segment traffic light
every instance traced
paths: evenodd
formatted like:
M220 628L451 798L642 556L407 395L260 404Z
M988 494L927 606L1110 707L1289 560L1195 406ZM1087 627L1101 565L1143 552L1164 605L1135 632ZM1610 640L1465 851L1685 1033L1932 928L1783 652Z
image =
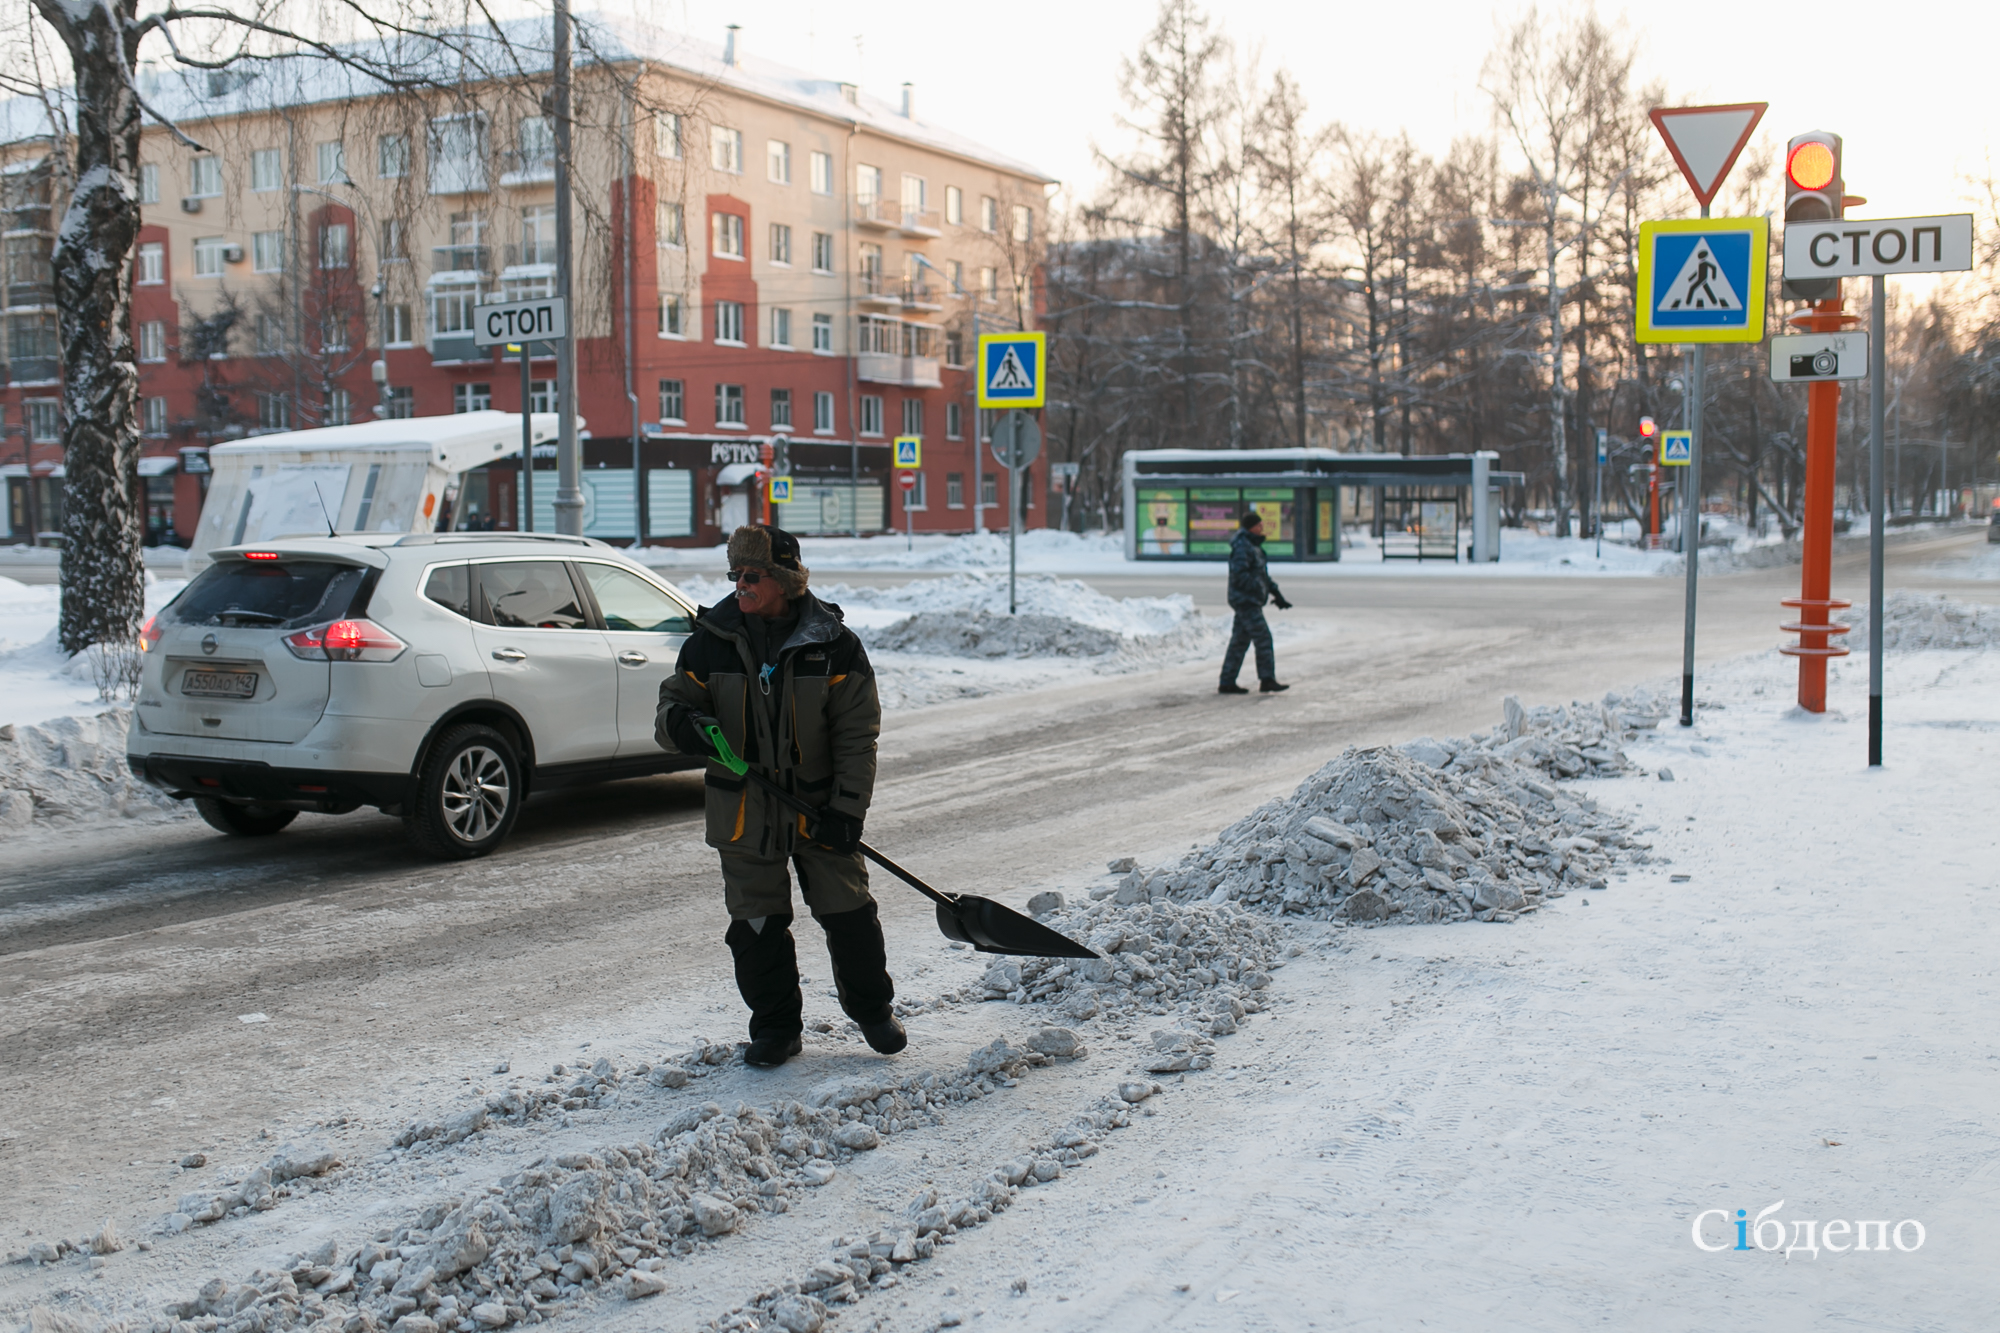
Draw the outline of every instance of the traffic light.
M1655 420L1649 416L1641 416L1639 423L1639 433L1642 438L1650 441L1656 438L1658 429Z
M1785 166L1786 221L1824 221L1843 217L1844 183L1841 173L1842 138L1835 133L1812 131L1792 138L1788 143ZM1787 280L1782 285L1782 297L1793 300L1819 300L1838 295L1839 280L1831 278Z

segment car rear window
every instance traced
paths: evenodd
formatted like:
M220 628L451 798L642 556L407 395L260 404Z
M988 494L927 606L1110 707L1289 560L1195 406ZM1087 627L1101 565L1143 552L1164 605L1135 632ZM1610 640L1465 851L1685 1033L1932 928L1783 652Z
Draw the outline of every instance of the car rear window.
M174 623L195 625L297 627L336 619L349 614L367 571L351 565L310 560L273 562L224 561L213 565L199 575L166 610Z

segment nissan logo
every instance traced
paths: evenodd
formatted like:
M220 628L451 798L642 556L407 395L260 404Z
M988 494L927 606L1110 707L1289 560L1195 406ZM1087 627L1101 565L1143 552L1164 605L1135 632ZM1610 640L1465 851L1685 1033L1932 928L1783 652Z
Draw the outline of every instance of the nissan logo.
M204 636L200 645L203 652L208 655L213 655L218 650L219 642L215 634L209 633Z

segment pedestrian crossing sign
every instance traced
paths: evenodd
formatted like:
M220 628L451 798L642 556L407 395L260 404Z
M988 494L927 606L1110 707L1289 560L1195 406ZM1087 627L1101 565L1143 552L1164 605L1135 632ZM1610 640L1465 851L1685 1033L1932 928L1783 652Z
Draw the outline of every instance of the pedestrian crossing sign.
M1683 219L1642 222L1638 256L1637 341L1644 343L1691 343L1760 342L1764 336L1769 224L1767 219Z
M894 454L893 467L900 469L915 469L921 466L920 460L921 440L919 436L910 435L897 437L893 443Z
M769 501L774 504L789 504L792 500L792 478L784 475L774 475L769 480Z
M1041 331L1003 334L982 334L979 340L977 405L982 408L1039 408L1045 405L1045 335Z
M1662 465L1689 465L1692 460L1692 430L1668 430L1661 433L1658 459Z

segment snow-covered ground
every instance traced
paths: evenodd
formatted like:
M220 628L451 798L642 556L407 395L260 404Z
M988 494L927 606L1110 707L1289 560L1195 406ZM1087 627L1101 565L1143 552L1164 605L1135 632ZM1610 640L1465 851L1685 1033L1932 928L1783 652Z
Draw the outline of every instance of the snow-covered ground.
M1974 546L1953 558L1936 562L1925 571L1945 579L2000 583L2000 543L1989 543L1981 546Z
M60 591L54 584L28 585L0 575L0 724L35 723L61 716L91 714L113 705L101 701L86 659L66 657L55 639ZM184 580L155 578L148 574L145 609L152 614L184 586Z

